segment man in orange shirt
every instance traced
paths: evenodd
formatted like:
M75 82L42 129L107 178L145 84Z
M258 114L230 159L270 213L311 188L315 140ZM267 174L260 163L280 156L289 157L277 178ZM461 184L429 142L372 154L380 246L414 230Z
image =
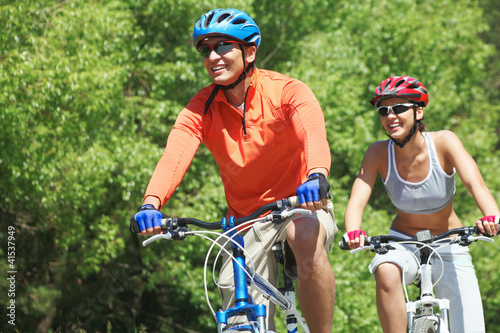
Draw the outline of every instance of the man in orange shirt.
M217 9L204 14L194 27L193 44L202 56L205 67L213 83L199 91L180 113L169 136L164 154L158 163L145 194L143 204L133 218L139 223L142 235L152 235L160 232L162 214L159 210L166 204L181 181L201 143L205 144L212 154L219 168L229 209L228 216L246 216L265 204L297 194L302 207L314 211L314 216L297 218L286 226L275 226L272 222L255 225L244 235L245 247L259 265L258 271L276 285L278 276L276 262L270 247L277 241L286 241L295 258L299 304L312 332L330 333L332 329L335 289L334 272L327 258L336 230L327 178L331 161L322 110L312 91L300 81L275 72L257 69L254 64L256 53L261 41L260 31L255 23L246 13L233 9ZM274 326L274 310L267 301L257 297L256 302L268 303L270 329ZM222 292L224 307L228 307L233 301L226 292ZM221 272L221 280L231 278L225 264Z

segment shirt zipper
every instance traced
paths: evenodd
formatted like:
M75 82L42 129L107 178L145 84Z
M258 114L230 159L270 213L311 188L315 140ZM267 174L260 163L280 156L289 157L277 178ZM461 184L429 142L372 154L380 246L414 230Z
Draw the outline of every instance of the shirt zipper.
M246 102L248 91L250 87L249 85L245 93L244 103L243 114L242 122L244 135L247 135L246 124L246 112L247 102Z

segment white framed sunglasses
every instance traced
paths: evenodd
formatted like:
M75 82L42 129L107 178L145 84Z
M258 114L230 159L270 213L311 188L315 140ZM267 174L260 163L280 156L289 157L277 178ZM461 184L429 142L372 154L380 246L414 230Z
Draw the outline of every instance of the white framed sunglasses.
M395 114L399 114L403 113L407 111L411 108L415 106L415 104L411 103L400 103L390 106L381 106L377 108L377 110L380 116L384 117L388 116L391 111Z

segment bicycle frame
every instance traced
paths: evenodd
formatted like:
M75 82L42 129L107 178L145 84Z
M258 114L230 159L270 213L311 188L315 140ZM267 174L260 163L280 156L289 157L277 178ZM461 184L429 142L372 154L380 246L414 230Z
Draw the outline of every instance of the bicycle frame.
M233 269L235 289L235 305L225 310L219 310L216 314L218 333L222 333L228 325L228 320L232 317L246 315L248 321L257 323L256 327L250 327L257 333L267 333L266 320L266 306L263 304L254 304L251 298L248 287L251 285L254 286L269 299L271 299L280 309L284 310L287 323L287 333L298 333L298 323L305 332L310 333L305 321L298 312L295 306L295 290L293 284L293 280L284 273L283 277L285 285L283 292L279 291L267 281L247 267L243 250L244 246L244 241L242 236L237 233L233 228L232 216L228 226L224 218L222 225L223 229L231 239L231 244L233 256ZM277 255L278 262L282 263L280 255L282 249L275 246L273 249ZM248 271L254 278L248 278Z

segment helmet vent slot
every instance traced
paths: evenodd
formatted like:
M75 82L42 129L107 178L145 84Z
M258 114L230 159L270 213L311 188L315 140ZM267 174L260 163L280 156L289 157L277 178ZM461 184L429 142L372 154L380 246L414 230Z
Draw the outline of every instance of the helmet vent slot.
M206 19L204 23L204 27L205 29L208 28L213 18L215 13L213 11Z
M232 15L228 13L226 13L221 15L220 15L217 20L217 23L219 23L225 20Z
M397 81L395 85L393 86L397 87L404 83L406 81L403 79L398 81Z
M232 22L234 24L243 24L247 23L247 20L240 18L241 19L237 19Z

